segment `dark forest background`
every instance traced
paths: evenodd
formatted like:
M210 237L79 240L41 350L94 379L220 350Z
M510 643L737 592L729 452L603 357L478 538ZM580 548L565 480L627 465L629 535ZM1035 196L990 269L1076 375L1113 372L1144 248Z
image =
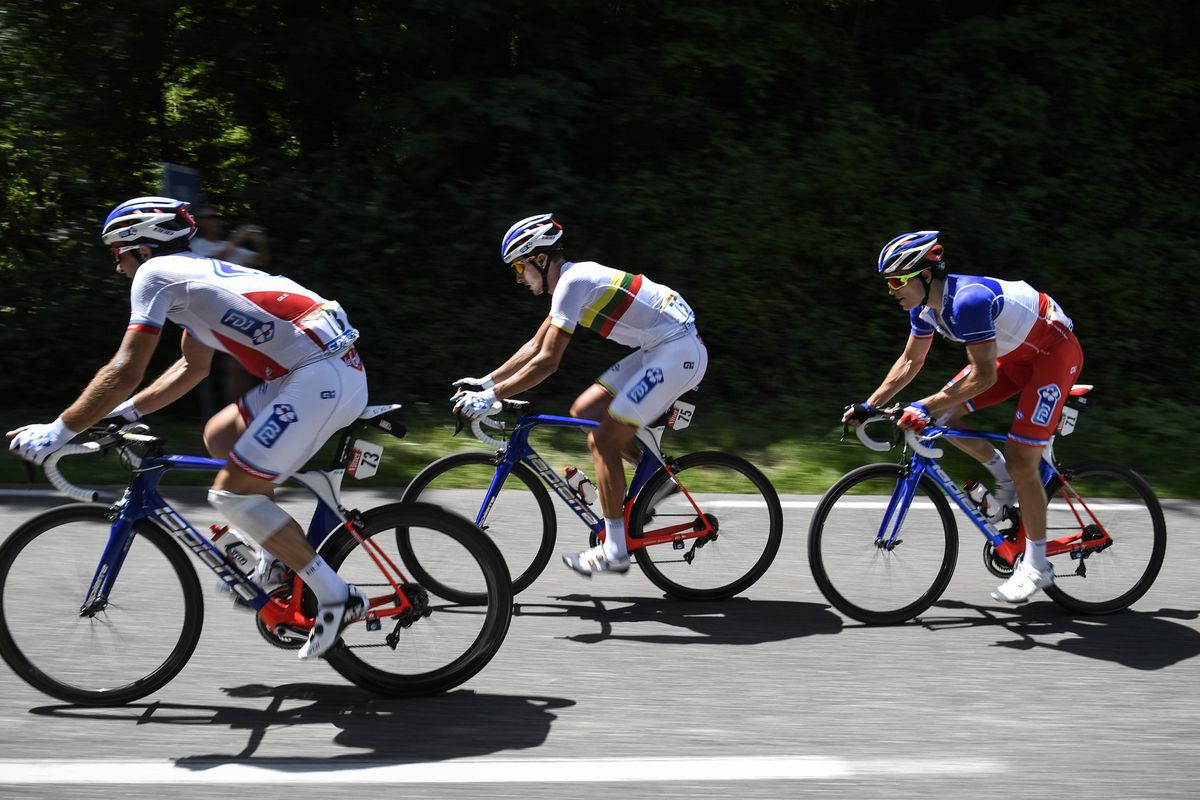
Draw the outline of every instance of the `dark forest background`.
M205 198L229 217L268 228L275 270L342 302L359 328L375 401L444 404L452 378L488 371L532 334L549 305L520 289L497 256L500 236L516 218L553 210L565 225L567 255L646 274L679 290L692 303L712 356L702 402L720 417L749 423L769 442L785 428L830 431L843 406L872 391L905 342L907 323L874 274L881 244L904 230L940 228L952 270L1027 281L1056 297L1075 321L1085 353L1084 381L1098 384L1103 423L1089 432L1119 450L1165 439L1182 455L1194 423L1200 164L1200 5L1191 0L990 2L938 0L779 2L412 0L408 2L67 2L4 0L0 4L0 390L9 405L53 417L115 349L128 314L127 288L96 234L115 202L159 191L159 161L198 169ZM569 352L568 365L538 392L548 407L564 402L624 351L584 332ZM942 341L913 395L931 391L963 362L959 349ZM178 353L170 339L157 356L163 366Z

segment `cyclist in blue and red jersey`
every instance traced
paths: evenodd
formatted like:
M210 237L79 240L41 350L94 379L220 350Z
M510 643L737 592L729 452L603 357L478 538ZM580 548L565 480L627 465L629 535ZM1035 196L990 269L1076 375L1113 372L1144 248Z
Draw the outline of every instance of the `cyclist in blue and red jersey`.
M898 425L918 431L931 422L958 427L964 414L1019 396L1004 455L983 439L954 439L950 441L985 465L996 480L994 522L1018 499L1027 548L1012 576L991 593L995 599L1019 604L1055 580L1045 553L1046 498L1040 476L1039 461L1056 428L1065 401L1083 366L1083 356L1070 319L1050 296L1023 282L948 273L937 231L920 231L897 236L881 250L877 270L887 281L889 291L910 318L910 332L906 347L879 387L864 402L848 407L842 420L857 425L903 390L922 369L935 332L965 346L968 364L938 392L906 405Z
M299 654L302 660L321 655L336 642L346 624L367 611L368 599L358 588L347 584L314 552L299 524L274 502L274 487L304 465L329 436L361 414L367 402L367 378L354 344L358 336L341 306L288 279L191 252L188 245L197 228L188 203L170 198L140 197L118 205L105 220L101 239L112 251L117 271L131 281L131 316L117 354L96 375L77 400L52 423L27 425L10 432L10 450L39 464L78 433L105 418L134 421L179 399L208 375L215 350L227 353L264 382L212 417L204 431L205 443L214 457L228 459L208 495L209 502L239 530L265 545L259 572L268 574L274 555L301 576L319 601L316 624ZM167 319L182 327L181 358L146 388L130 396L141 383Z
M511 398L541 383L556 370L576 328L590 328L606 339L637 349L610 368L574 401L570 415L601 422L588 436L606 528L604 543L581 553L564 556L564 562L579 574L626 573L630 565L626 544L624 511L625 477L622 457L635 461L640 455L633 441L636 430L658 419L679 396L697 386L706 372L708 353L696 330L694 312L677 292L644 276L590 262L568 262L561 252L562 226L548 213L517 221L502 238L501 259L514 268L517 282L536 295L551 293L551 310L534 336L503 364L484 378L462 378L454 385L478 387L455 395L455 411L470 418L489 414L496 399Z

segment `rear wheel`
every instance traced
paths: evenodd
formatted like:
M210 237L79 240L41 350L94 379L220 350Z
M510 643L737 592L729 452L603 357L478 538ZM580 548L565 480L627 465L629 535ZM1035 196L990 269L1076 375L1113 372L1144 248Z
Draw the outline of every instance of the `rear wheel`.
M132 539L109 596L82 609L112 530L108 505L81 504L58 507L35 517L14 531L0 547L0 655L23 680L46 694L71 703L97 706L127 704L162 688L186 665L202 633L203 600L197 576L185 553L165 530L145 518L134 523Z
M660 468L641 490L630 515L629 538L643 538L683 524L692 523L688 530L713 529L707 536L680 540L682 550L670 544L660 544L635 550L638 565L654 584L671 596L688 600L716 600L729 598L751 586L766 572L778 551L782 537L783 517L780 501L772 484L755 466L738 457L718 452L702 452L685 456L672 463L673 475Z
M1064 554L1051 557L1055 575L1055 584L1045 590L1047 595L1064 607L1075 612L1099 614L1125 609L1147 592L1159 573L1166 550L1166 525L1161 507L1152 489L1142 477L1128 468L1106 461L1091 461L1063 471L1064 480L1056 477L1048 486L1047 539L1077 541L1085 546L1077 559ZM1087 547L1087 541L1103 541L1105 533L1112 543L1096 549Z
M369 546L365 546L343 526L320 549L322 557L348 582L357 585L371 598L386 598L374 611L395 607L395 594L371 555L393 562L412 581L400 587L416 609L407 617L381 616L379 629L373 631L362 621L351 624L325 658L345 678L371 691L394 696L421 696L447 691L475 675L496 654L507 633L513 606L512 582L501 556L494 544L469 520L425 503L403 502L383 506L364 513L361 537ZM397 546L397 530L403 530L421 556L421 565L434 575L454 576L456 589L449 598L439 585L420 582ZM468 603L461 601L463 591L480 600Z

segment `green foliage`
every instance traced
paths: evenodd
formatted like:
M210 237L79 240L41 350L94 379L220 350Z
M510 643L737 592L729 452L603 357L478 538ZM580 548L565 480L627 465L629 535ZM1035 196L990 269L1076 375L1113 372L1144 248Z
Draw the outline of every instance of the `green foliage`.
M552 209L566 222L568 254L646 273L678 289L695 308L713 359L704 386L703 407L747 425L746 442L770 458L782 439L778 397L789 398L789 414L827 420L874 388L904 342L906 322L871 274L880 244L904 229L941 228L954 270L1028 280L1056 297L1075 319L1086 357L1084 379L1101 386L1110 417L1102 439L1120 448L1151 446L1164 418L1195 430L1178 407L1196 386L1187 337L1176 332L1200 314L1198 295L1175 282L1197 274L1200 60L1193 42L1200 12L1187 0L1154 0L1137 6L1118 0L1007 3L906 0L735 3L563 0L136 3L9 0L0 12L0 387L39 407L61 408L113 351L125 316L125 287L94 235L107 209L126 197L157 192L157 162L183 163L200 171L207 198L235 217L267 226L272 238L273 268L344 302L358 328L375 399L443 404L453 378L497 365L533 332L547 306L518 289L496 257L498 236L517 217ZM621 352L584 334L538 397L562 406ZM941 342L914 392L929 392L961 365L961 353Z

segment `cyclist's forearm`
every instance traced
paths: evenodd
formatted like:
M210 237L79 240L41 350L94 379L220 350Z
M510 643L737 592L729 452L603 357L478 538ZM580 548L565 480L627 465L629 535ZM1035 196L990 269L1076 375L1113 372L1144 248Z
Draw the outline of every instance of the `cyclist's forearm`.
M201 382L208 374L208 368L199 366L181 358L167 369L151 384L139 392L132 398L134 406L142 416L164 408L182 397Z
M921 370L923 365L902 357L891 369L881 384L867 399L867 403L874 408L879 408L885 405L898 393L908 386Z
M935 393L922 401L931 416L936 417L966 402L982 393L992 386L996 380L996 375L985 376L973 371L960 381Z
M109 363L100 369L75 402L61 414L61 419L68 429L77 432L82 431L98 422L135 389L140 377L116 363Z
M491 372L493 381L498 384L510 378L528 364L531 359L539 352L540 346L535 340L530 340L502 365Z
M526 391L538 385L557 370L558 364L550 358L543 356L534 356L508 378L497 382L493 388L498 399L505 399L517 396Z

